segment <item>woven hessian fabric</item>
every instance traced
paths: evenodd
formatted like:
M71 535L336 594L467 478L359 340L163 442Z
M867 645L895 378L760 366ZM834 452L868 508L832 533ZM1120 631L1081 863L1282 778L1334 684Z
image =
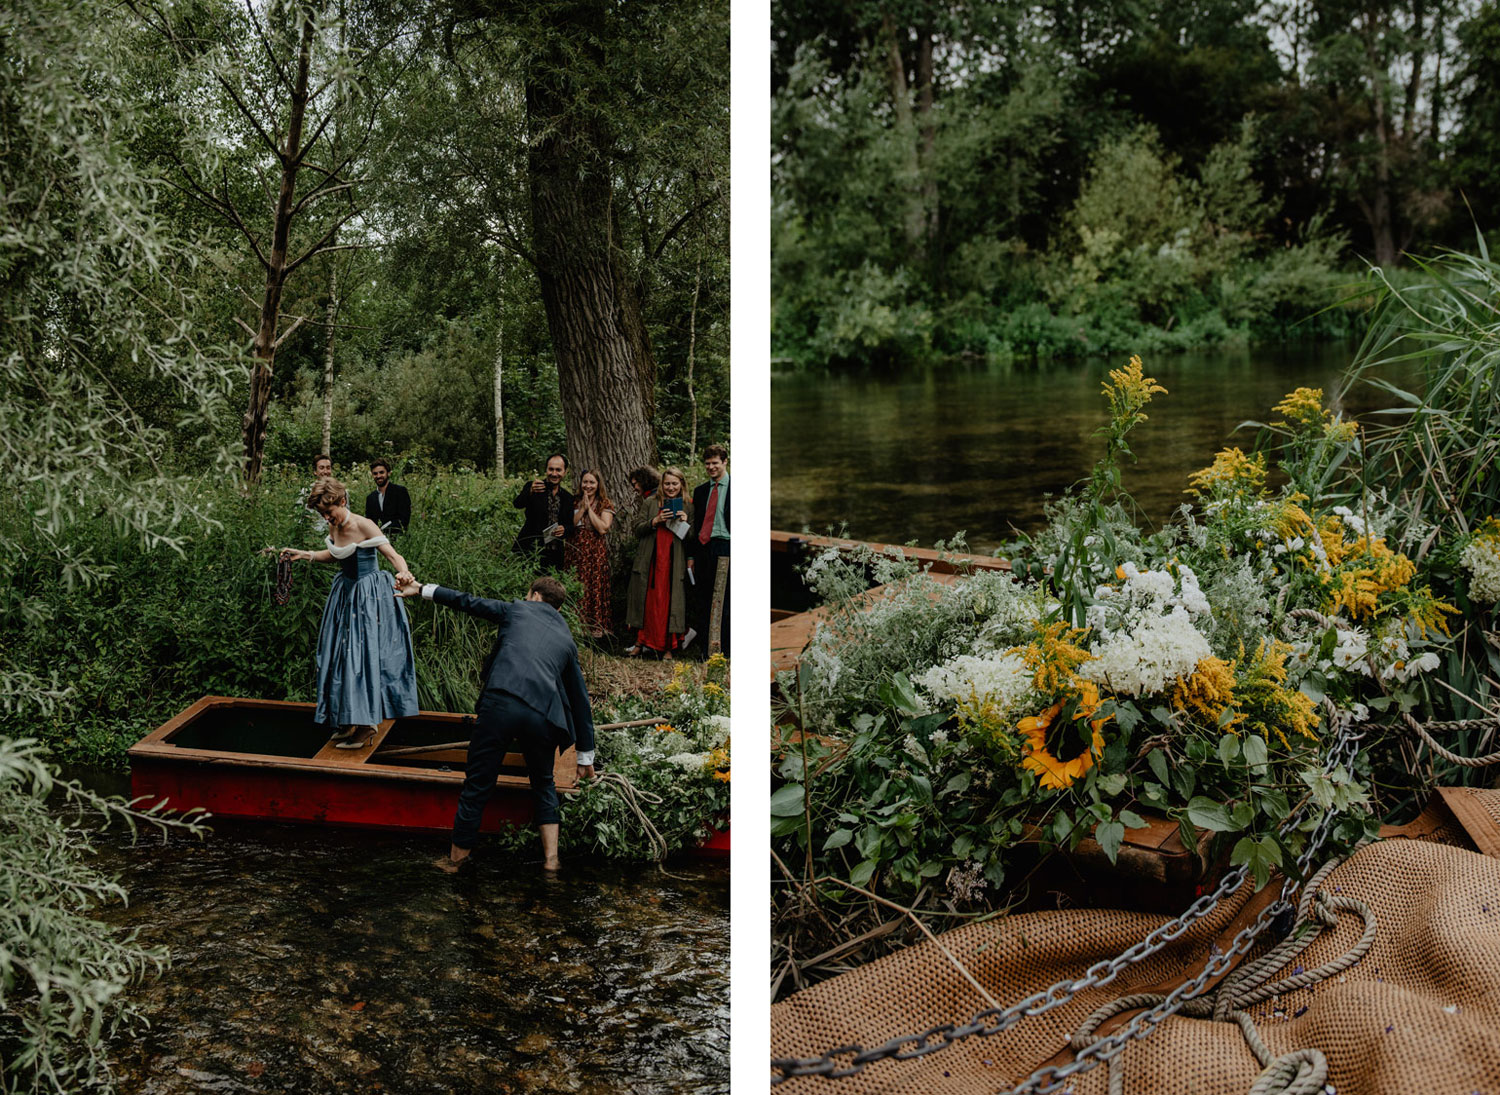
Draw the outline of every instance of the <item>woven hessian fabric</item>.
M1272 1054L1316 1047L1328 1057L1328 1081L1340 1095L1446 1092L1500 1093L1500 861L1473 850L1459 826L1444 826L1435 836L1462 842L1464 847L1421 840L1388 840L1364 848L1330 875L1322 887L1326 894L1356 897L1371 906L1377 919L1376 943L1362 961L1330 980L1249 1009ZM776 1088L785 1095L895 1093L993 1094L1015 1085L1046 1063L1059 1063L1069 1035L1098 1006L1133 991L1164 991L1201 967L1211 944L1225 945L1225 932L1250 895L1244 890L1174 943L1105 986L993 1037L974 1037L913 1061L876 1061L854 1076L836 1080L802 1076ZM813 1057L849 1043L870 1047L947 1022L964 1022L987 1005L935 946L924 943L793 995L772 1008L772 1057ZM948 931L940 939L1003 1007L1129 948L1164 920L1139 913L1077 910L1023 914ZM1123 1052L1125 1095L1245 1093L1262 1070L1236 1024L1175 1016ZM1361 934L1359 917L1345 915L1270 981L1321 965L1344 954ZM1106 1092L1107 1068L1102 1065L1074 1078L1072 1090L1081 1095ZM1470 793L1500 824L1500 791Z

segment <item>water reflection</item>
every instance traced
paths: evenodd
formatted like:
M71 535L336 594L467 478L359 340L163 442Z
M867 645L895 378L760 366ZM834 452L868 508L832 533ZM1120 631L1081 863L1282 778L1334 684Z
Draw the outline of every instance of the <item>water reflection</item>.
M728 874L721 868L691 863L671 865L670 872L576 860L559 879L543 878L537 864L480 855L473 875L449 878L431 867L441 839L220 822L207 841L113 838L101 866L122 876L131 905L108 912L109 919L173 950L173 968L133 991L151 1021L151 1030L112 1046L123 1093L262 1092L516 1092L727 1092L729 1075Z
M990 550L1016 528L1032 532L1041 526L1043 495L1060 493L1086 475L1104 449L1096 436L1106 406L1099 392L1109 369L1124 365L1124 356L1011 368L947 368L904 377L801 374L778 376L772 381L772 526L779 529L822 531L845 520L854 538L930 543L964 529L977 549ZM1332 389L1353 354L1349 346L1337 344L1159 356L1145 361L1145 371L1169 390L1148 408L1150 419L1131 437L1138 462L1126 467L1124 484L1151 521L1161 523L1184 498L1187 477L1227 444L1249 448L1254 433L1234 430L1245 419L1268 419L1272 405L1297 385ZM1374 392L1360 391L1349 410L1357 414L1376 405Z

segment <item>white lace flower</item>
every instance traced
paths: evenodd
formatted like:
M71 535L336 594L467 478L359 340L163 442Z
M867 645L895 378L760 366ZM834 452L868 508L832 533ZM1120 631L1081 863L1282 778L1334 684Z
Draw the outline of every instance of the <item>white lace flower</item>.
M1145 616L1134 629L1115 631L1093 648L1094 659L1080 667L1080 675L1105 685L1114 692L1140 697L1162 691L1172 680L1191 674L1200 660L1213 654L1208 641L1194 626L1187 610L1175 606L1168 614Z
M1029 693L1032 687L1032 675L1019 655L1014 653L995 653L981 656L961 655L930 669L913 680L938 703L967 700L976 694L1006 710L1014 709Z
M1480 535L1475 537L1460 555L1460 562L1472 575L1469 589L1470 597L1475 601L1489 603L1500 601L1500 542L1490 536Z

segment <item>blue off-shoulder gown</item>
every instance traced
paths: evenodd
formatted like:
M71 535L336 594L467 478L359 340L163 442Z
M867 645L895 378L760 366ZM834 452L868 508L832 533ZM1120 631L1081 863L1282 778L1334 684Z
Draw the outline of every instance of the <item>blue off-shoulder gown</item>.
M388 541L382 536L338 548L329 538L327 546L341 568L332 585L323 614L317 650L317 723L334 726L375 725L388 718L415 716L418 712L412 640L404 605L395 597L393 576L379 567L378 547Z

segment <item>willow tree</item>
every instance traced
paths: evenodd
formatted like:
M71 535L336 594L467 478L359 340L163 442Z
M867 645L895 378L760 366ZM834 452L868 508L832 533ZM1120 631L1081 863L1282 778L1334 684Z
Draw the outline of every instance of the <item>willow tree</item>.
M223 221L239 237L242 257L263 276L257 293L239 288L254 310L254 323L235 317L252 342L247 405L240 424L243 468L247 482L259 480L268 423L276 352L309 317L285 315L282 304L293 275L317 257L359 246L338 237L344 226L362 216L357 168L375 131L381 104L400 79L400 62L387 57L405 28L388 28L383 7L364 13L347 4L326 4L321 0L281 0L224 11L207 49L182 14L139 0L131 7L176 50L182 62L177 96L190 137L177 156L173 181Z

